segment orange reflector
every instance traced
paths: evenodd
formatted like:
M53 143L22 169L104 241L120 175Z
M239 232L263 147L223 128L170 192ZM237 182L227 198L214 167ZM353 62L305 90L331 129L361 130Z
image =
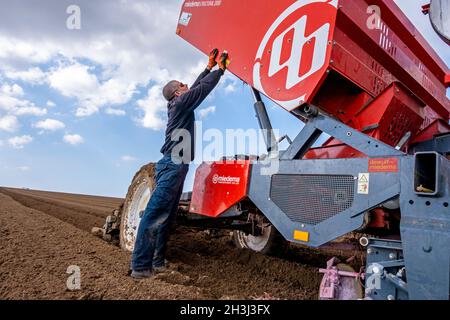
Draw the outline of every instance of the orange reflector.
M304 231L294 230L294 240L296 240L304 242L309 242L309 232Z

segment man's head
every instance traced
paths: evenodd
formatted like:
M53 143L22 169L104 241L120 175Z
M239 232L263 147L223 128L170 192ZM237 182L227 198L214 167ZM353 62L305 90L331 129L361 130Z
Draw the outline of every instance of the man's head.
M172 80L165 85L163 89L163 95L166 100L169 101L176 97L178 97L189 90L188 86L185 84L181 82L176 80Z

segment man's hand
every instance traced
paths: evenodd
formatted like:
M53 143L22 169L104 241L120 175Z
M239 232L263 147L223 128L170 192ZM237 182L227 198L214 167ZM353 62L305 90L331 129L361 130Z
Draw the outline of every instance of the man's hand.
M230 63L230 60L227 51L223 51L219 59L219 68L224 71L227 69Z
M207 68L208 70L212 70L217 64L216 59L218 55L219 52L217 48L214 48L210 53L209 58L209 62Z

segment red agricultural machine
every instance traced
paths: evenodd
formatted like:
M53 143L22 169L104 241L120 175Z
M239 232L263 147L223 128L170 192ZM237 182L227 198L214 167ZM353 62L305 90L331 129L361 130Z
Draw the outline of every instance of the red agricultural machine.
M449 122L450 102L446 96L449 79L449 69L392 0L259 0L249 1L218 0L212 1L186 0L182 7L176 33L205 54L216 48L230 52L232 60L229 70L252 88L255 111L261 128L266 134L268 157L238 157L232 160L201 164L196 173L193 192L184 195L180 203L178 220L183 223L234 230L236 245L265 253L275 253L285 241L319 248L348 233L364 234L360 242L366 253L366 265L363 273L339 268L332 260L328 263L320 289L320 297L326 299L364 298L369 299L449 299L450 283L450 127ZM120 235L122 248L132 250L141 212L145 209L153 187L152 165L147 165L135 176L124 206L107 220L106 235ZM271 99L304 123L304 127L286 150L279 151L261 95ZM330 138L319 147L312 147L323 132ZM363 282L365 290L356 289L359 282Z

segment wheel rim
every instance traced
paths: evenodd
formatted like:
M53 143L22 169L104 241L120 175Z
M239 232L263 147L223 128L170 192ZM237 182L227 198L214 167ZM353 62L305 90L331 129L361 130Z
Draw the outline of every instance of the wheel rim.
M123 230L122 229L123 235L124 245L125 249L129 251L133 251L136 238L140 221L141 221L141 212L143 213L147 205L150 198L152 192L148 186L147 181L143 180L138 186L128 207L124 217Z
M238 240L241 246L242 247L247 248L253 251L258 252L262 251L266 246L269 240L270 235L272 226L268 226L263 228L262 233L260 236L254 236L250 234L246 234L242 231L238 231L237 234Z

